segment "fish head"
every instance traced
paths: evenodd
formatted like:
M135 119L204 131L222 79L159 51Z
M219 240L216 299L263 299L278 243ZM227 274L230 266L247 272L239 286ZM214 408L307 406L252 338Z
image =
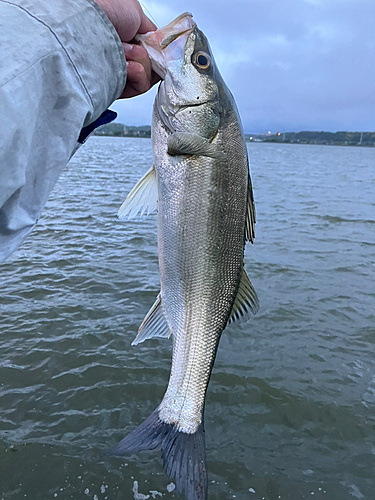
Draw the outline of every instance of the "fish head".
M219 97L222 80L206 37L198 28L190 13L184 13L168 25L154 32L150 32L144 35L138 35L137 40L148 52L154 71L160 75L162 81L159 87L156 105L159 116L167 128L172 132L194 132L210 140L216 134L220 123L220 110Z

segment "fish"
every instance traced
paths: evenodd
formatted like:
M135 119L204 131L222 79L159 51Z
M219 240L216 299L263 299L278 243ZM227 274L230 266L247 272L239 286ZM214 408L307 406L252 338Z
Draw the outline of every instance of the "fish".
M160 447L167 474L175 483L177 492L185 495L186 500L206 500L208 493L207 467L205 454L204 409L206 392L222 332L229 323L244 321L257 312L259 305L258 297L244 268L244 251L246 243L255 241L255 208L247 150L240 118L234 99L220 74L207 39L189 13L184 13L165 27L137 37L137 42L147 50L154 69L162 79L154 102L152 124L153 166L130 192L118 213L119 218L133 217L138 214L157 212L158 253L161 290L141 325L132 346L151 338L172 338L172 365L168 385L161 403L150 416L111 450L111 455L123 455Z

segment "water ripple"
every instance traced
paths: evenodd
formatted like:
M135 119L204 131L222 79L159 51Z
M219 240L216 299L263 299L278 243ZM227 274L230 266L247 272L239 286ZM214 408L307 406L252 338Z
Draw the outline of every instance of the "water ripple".
M267 144L249 144L249 150L257 210L256 242L246 249L246 267L260 298L261 310L248 324L230 326L223 334L208 393L206 409L206 436L211 498L311 498L337 500L372 498L375 442L375 314L375 259L373 186L375 182L374 153L371 149ZM70 163L50 199L38 226L15 254L1 267L0 343L0 498L86 498L130 499L135 477L142 492L159 491L169 495L158 453L146 453L119 460L102 454L150 414L159 403L169 380L171 341L151 340L134 348L130 344L159 291L155 215L120 222L115 215L125 196L153 162L149 139L91 138Z

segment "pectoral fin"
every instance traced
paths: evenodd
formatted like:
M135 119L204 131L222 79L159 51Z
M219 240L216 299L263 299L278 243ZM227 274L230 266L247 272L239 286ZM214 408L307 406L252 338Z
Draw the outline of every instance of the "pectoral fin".
M150 339L155 337L164 338L169 338L171 334L171 331L168 325L164 312L161 299L161 295L160 292L155 302L144 319L138 330L138 334L134 340L131 345L137 345L145 340Z
M182 132L176 132L168 137L168 154L173 155L194 155L207 156L215 159L224 160L226 159L226 154L222 151L218 150L215 145L211 144L207 139L198 135Z
M131 218L138 214L140 212L142 216L146 212L149 214L157 209L158 195L158 189L155 168L153 166L136 185L130 192L118 212L118 217L122 219L126 217Z
M244 322L248 320L250 316L250 312L255 315L259 308L259 303L257 295L244 268L243 269L241 281L233 307L228 321L228 324L235 321Z

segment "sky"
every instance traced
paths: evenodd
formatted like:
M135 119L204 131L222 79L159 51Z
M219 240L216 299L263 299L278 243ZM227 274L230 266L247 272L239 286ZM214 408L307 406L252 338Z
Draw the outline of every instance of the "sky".
M246 133L280 132L310 130L339 131L375 131L375 0L168 0L140 0L145 12L159 27L167 24L181 13L188 11L192 13L199 27L208 38L219 69L226 83L234 95ZM155 88L144 95L126 100L117 101L110 107L119 113L117 121L130 125L151 125L152 104L155 96Z

